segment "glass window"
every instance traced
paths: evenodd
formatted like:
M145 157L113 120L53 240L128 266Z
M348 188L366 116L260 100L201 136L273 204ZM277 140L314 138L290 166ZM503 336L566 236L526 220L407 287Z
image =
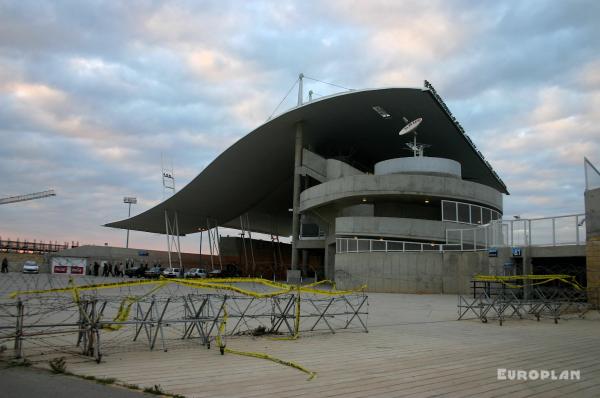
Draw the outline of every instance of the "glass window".
M349 239L347 240L348 244L348 252L356 252L357 250L357 240L355 239Z
M458 222L469 223L470 223L470 218L469 205L461 203L458 203Z
M486 208L482 208L482 224L486 224L490 223L492 215L492 211L490 209Z
M402 242L388 241L388 251L403 251L403 244Z
M457 217L456 202L448 201L444 201L442 202L443 210L443 220L446 221L457 221Z
M385 244L386 242L382 240L373 240L372 243L372 250L375 251L385 251Z
M420 243L416 243L406 242L405 245L405 251L421 251L421 245Z
M474 224L481 224L481 214L482 208L479 206L475 206L471 205L471 223Z
M358 242L358 251L361 252L369 252L370 250L370 240L364 239L359 239Z

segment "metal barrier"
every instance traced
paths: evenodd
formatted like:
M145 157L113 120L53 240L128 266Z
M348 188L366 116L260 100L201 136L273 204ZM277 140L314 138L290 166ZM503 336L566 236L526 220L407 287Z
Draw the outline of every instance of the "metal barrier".
M297 338L299 332L326 331L333 333L337 331L356 327L367 332L368 297L362 293L353 293L325 296L307 293L295 293L281 294L270 297L252 297L244 294L216 293L199 294L186 291L185 287L175 288L165 295L145 296L147 287L137 289L141 295L133 296L122 291L117 296L83 295L76 301L69 292L53 294L49 296L26 296L22 299L0 302L0 342L14 341L15 357L23 357L26 350L33 355L41 351L71 352L77 347L81 354L92 357L99 363L104 353L146 347L153 351L157 346L166 351L169 347L185 344L199 344L209 348L218 336L231 336L264 334Z
M539 286L523 287L523 289L512 289L499 282L487 282L472 280L473 295L469 296L462 295L458 297L458 320L467 319L478 319L485 324L490 320L498 320L500 327L506 319L515 318L521 319L534 318L538 321L542 318L552 318L556 324L562 316L569 314L582 318L594 307L587 302L587 295L585 290L578 290L567 287L545 287Z

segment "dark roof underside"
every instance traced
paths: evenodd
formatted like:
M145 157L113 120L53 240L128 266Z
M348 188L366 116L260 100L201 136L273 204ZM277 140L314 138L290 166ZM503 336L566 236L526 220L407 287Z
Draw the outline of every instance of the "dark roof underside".
M292 187L294 158L294 141L296 124L301 121L304 129L304 146L325 157L334 157L347 162L364 171L372 171L374 163L387 159L412 155L403 144L412 137L399 137L398 132L404 125L403 116L411 120L422 116L423 121L418 130L418 142L432 145L425 152L427 156L448 158L461 162L463 179L483 184L508 194L505 185L485 163L433 96L429 90L412 88L393 88L350 92L314 101L293 109L262 125L241 139L225 151L183 189L157 206L129 219L106 224L111 227L165 234L165 210L178 213L179 233L183 235L196 232L207 225L208 218L222 226L239 227L239 216L248 212L251 231L289 235L291 230ZM373 106L382 106L392 117L385 120L373 110Z

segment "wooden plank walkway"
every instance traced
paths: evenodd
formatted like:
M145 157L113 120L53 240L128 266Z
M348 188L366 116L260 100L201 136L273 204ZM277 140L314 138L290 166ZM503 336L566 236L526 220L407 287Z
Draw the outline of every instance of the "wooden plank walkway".
M456 296L439 295L370 294L369 311L369 332L347 331L334 334L308 334L295 341L275 341L265 337L238 337L228 339L228 347L245 351L264 352L279 358L296 362L317 373L317 378L307 382L306 373L265 360L228 354L221 356L217 349L208 350L202 347L172 349L167 352L141 350L107 354L101 364L79 358L70 358L67 369L77 374L116 378L125 383L147 386L158 384L166 391L192 397L341 397L345 398L364 397L438 396L451 397L550 397L567 396L600 397L600 318L596 312L585 319L564 319L557 326L550 320L507 320L502 327L494 322L483 324L477 321L456 321ZM581 370L581 381L510 381L497 379L497 368L518 369Z

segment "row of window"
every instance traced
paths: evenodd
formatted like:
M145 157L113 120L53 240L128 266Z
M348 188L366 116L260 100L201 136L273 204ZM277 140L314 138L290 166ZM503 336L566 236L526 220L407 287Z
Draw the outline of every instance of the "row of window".
M459 202L444 200L442 200L442 221L447 221L479 225L484 225L496 220L501 219L502 215L498 211L484 207L476 205Z

